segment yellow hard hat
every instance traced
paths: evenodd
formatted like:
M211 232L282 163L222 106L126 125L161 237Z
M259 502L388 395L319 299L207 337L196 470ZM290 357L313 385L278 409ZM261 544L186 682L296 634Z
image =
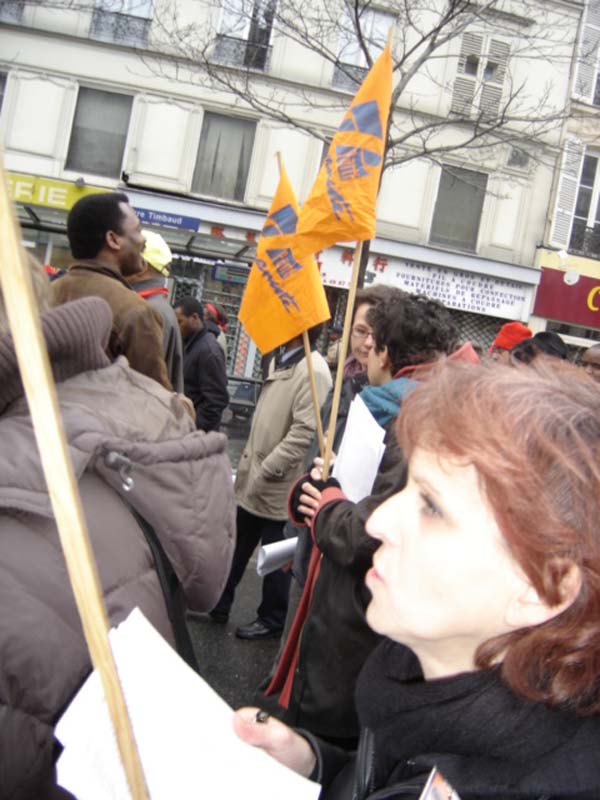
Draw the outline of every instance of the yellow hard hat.
M164 238L159 234L153 231L147 230L142 230L142 234L146 241L142 254L143 259L164 276L169 276L169 270L168 266L172 260L172 253Z

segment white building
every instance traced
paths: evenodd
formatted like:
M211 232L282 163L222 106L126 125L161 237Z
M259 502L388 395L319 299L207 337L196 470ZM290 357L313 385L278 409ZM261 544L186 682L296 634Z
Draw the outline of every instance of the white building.
M96 188L124 189L146 225L161 230L177 254L178 293L194 292L227 305L234 317L258 234L278 179L275 152L280 150L300 201L306 197L323 158L323 140L291 124L269 118L221 85L204 80L202 68L189 59L172 29L172 11L176 9L178 30L192 23L206 32L212 61L233 79L242 75L260 102L274 102L303 127L331 136L356 87L347 75L362 76L366 62L348 34L342 11L336 12L343 25L327 44L338 59L334 64L290 37L272 17L273 6L261 0L223 0L233 5L218 8L208 0L181 0L172 7L162 0L99 0L95 7L0 0L0 130L13 198L17 202L26 242L55 266L66 266L70 258L64 231L65 214L79 195ZM540 275L538 249L549 229L548 205L553 189L553 170L564 129L558 120L535 143L527 139L527 122L506 129L505 144L463 152L451 149L472 125L446 123L427 144L437 148L433 158L417 157L385 171L377 209L377 237L372 243L366 282L383 281L438 297L455 310L465 335L487 345L504 319L529 320ZM466 114L475 121L495 112L514 94L516 103L526 96L530 109L543 100L558 109L566 104L571 90L571 61L583 5L577 0L509 0L453 38L419 71L402 95L393 130L399 135L412 133L419 119L435 123ZM335 289L348 285L350 249L341 245L319 255L324 283ZM231 372L250 376L255 363L253 346L235 322L230 328ZM391 1L362 19L371 36L379 42L397 13ZM547 47L554 30L552 60L536 56L530 45L535 27ZM417 154L414 136L407 139L404 154Z

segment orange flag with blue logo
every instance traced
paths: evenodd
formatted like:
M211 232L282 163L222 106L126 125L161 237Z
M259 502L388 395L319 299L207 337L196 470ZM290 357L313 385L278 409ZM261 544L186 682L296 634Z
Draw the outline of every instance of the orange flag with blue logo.
M295 254L299 257L315 253L340 241L359 241L371 239L375 234L375 209L383 160L392 89L392 58L388 44L372 67L358 91L330 145L328 152L311 192L301 210L296 233Z
M330 317L329 308L315 259L311 256L298 260L295 251L295 236L298 220L298 203L286 172L282 166L279 183L257 245L257 255L250 274L238 315L239 320L263 354L288 341Z

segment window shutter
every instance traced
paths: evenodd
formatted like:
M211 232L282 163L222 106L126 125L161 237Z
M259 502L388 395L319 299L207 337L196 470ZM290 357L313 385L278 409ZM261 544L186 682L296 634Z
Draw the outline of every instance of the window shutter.
M600 0L587 0L581 38L574 89L574 96L590 104L593 100L598 63L600 43Z
M454 81L451 107L450 111L462 115L470 115L475 95L477 77L465 74L468 56L475 56L480 60L483 46L483 36L468 32L463 34L458 65L458 74Z
M568 248L572 225L585 147L582 142L574 137L568 137L565 141L562 162L557 191L556 202L550 236L550 244L564 249Z
M482 85L480 102L479 104L482 115L487 118L496 118L499 114L503 91L503 86L506 73L507 64L509 53L509 46L504 42L495 39L491 39L486 64L492 63L497 65L492 78L484 78Z

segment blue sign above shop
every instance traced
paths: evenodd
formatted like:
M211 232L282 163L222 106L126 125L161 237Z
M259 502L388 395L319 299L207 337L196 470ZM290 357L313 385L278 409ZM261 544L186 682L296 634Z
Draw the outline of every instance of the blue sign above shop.
M149 209L135 207L135 210L141 222L144 224L184 229L197 232L200 224L200 219L160 211L156 211Z

